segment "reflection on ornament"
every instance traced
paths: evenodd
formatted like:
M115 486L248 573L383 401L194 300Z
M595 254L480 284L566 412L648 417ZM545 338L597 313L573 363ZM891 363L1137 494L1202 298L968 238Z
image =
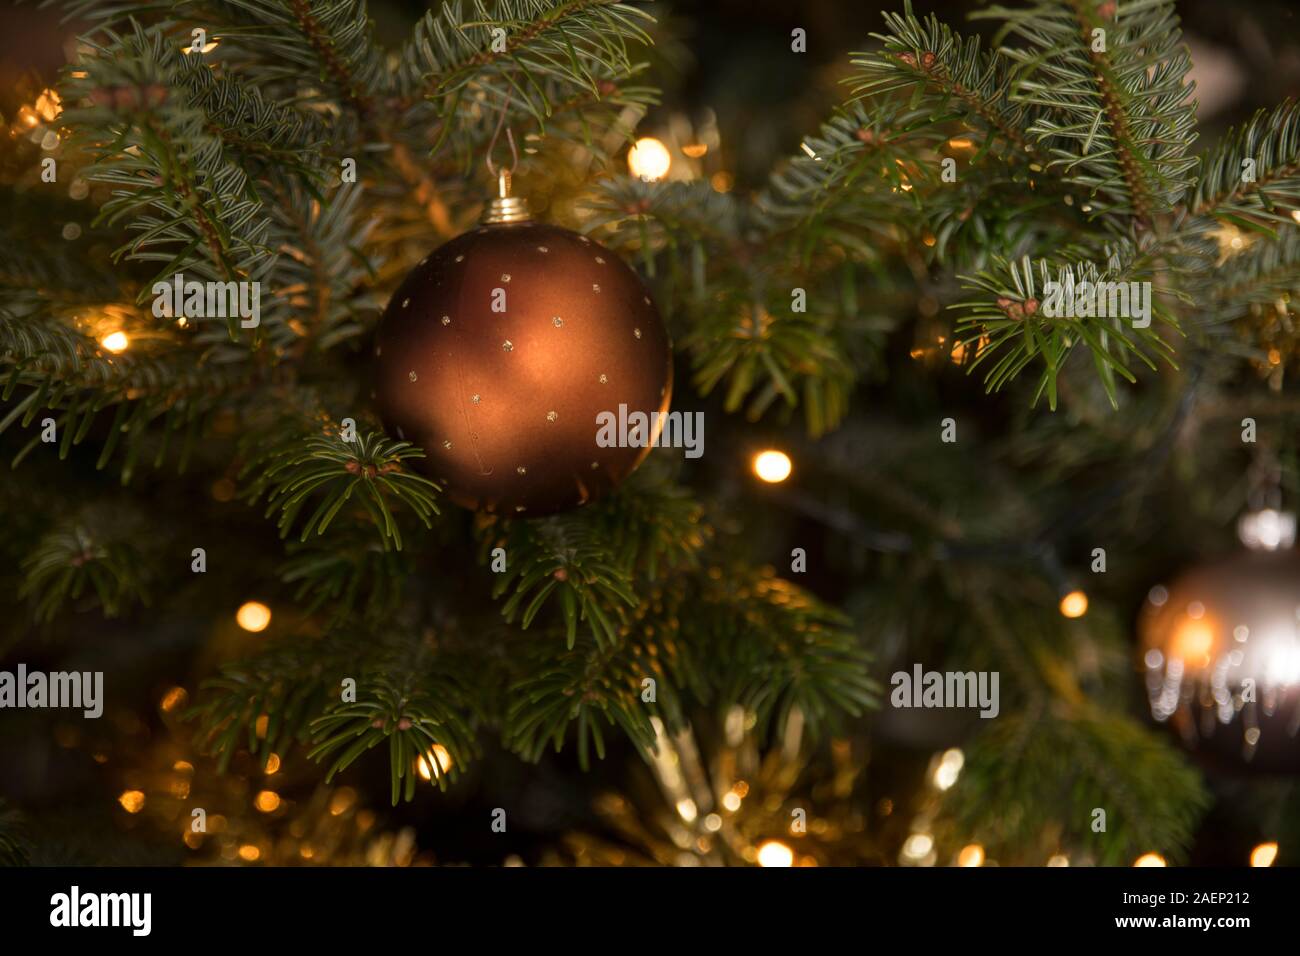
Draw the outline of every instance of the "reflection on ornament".
M1279 771L1300 769L1300 569L1300 554L1274 546L1287 539L1286 527L1294 527L1294 516L1263 517L1257 512L1241 522L1243 540L1253 541L1256 549L1216 564L1191 571L1168 588L1152 588L1141 616L1142 657L1151 712L1156 721L1169 723L1187 748L1245 763L1256 770ZM1220 725L1233 725L1233 730L1215 730Z
M1296 517L1294 513L1284 512L1269 508L1244 513L1238 523L1238 533L1243 544L1252 549L1274 550L1293 547L1296 539Z

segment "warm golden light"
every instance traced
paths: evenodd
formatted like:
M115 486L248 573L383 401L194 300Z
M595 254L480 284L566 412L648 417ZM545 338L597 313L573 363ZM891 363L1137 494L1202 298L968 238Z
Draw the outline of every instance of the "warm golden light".
M1062 597L1059 605L1060 613L1067 618L1075 619L1081 617L1086 613L1088 606L1088 600L1086 594L1080 590L1074 590Z
M650 182L661 180L666 176L671 165L671 156L663 143L652 137L639 138L628 153L628 166L633 175Z
M183 705L187 698L187 694L184 688L177 686L167 691L160 702L160 708L165 712L172 712L178 707Z
M125 332L118 330L105 335L100 342L101 346L106 350L115 354L125 351L129 346L129 339Z
M245 630L255 633L265 630L271 621L271 611L266 605L255 601L250 601L242 605L237 611L236 620L239 626Z
M1181 622L1174 633L1169 652L1169 656L1197 666L1204 666L1207 662L1214 645L1214 630L1210 622L1203 618L1188 618Z
M766 450L755 456L753 463L753 469L756 476L763 481L770 483L778 483L787 479L792 471L792 462L788 455L780 451L774 450Z
M145 804L145 794L139 790L127 790L122 793L118 799L119 804L129 813L135 814L140 812L143 808Z
M1167 863L1163 857L1156 853L1152 852L1141 855L1133 864L1134 867L1166 867Z
M1267 842L1254 847L1250 857L1250 866L1255 867L1271 867L1277 858L1279 848L1277 842Z
M46 122L53 121L62 113L61 99L56 90L46 88L37 98L35 102L35 110Z
M972 844L963 848L960 852L958 858L958 865L962 867L979 867L983 865L985 858L984 848L978 844Z
M758 862L760 866L768 868L792 867L794 859L794 855L792 849L779 841L769 840L759 846L757 853Z
M427 753L417 757L417 771L424 780L432 780L437 776L442 776L450 770L453 762L450 754L442 744L434 744Z
M269 813L277 809L280 805L281 801L279 796L276 792L268 790L263 790L257 794L254 802L257 809L262 812Z
M239 848L238 854L243 860L252 862L260 858L261 854L259 849L255 846L247 844Z

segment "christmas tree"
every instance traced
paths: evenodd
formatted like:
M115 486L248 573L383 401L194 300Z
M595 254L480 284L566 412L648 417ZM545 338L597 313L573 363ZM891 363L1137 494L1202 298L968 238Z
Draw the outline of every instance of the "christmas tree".
M1021 865L1284 862L1300 842L1293 776L1300 763L1300 593L1292 594L1296 462L1292 291L1300 285L1299 77L1256 57L1277 95L1231 127L1197 100L1198 71L1171 0L1061 0L926 13L834 2L698 9L595 0L450 0L430 4L341 0L59 0L12 14L34 44L65 41L66 61L27 68L3 100L0 338L4 636L0 855L10 863ZM1180 574L1242 547L1229 571ZM1272 10L1246 13L1267 50Z

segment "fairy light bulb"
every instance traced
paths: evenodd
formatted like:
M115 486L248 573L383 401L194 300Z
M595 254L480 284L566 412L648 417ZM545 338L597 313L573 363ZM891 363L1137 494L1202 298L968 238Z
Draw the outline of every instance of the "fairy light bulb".
M758 862L761 867L768 868L776 868L789 867L793 866L794 856L792 849L780 841L768 840L759 846L757 853Z
M260 632L268 628L271 618L271 610L264 604L253 600L242 605L236 613L236 621L241 628L252 633Z
M792 463L790 457L783 452L775 450L765 450L754 457L753 464L753 470L756 476L761 480L768 483L779 483L786 480L792 472Z
M628 152L628 165L632 174L647 182L661 181L667 174L671 165L671 157L665 145L654 137L641 137Z
M1277 858L1279 846L1277 842L1266 842L1260 844L1253 849L1250 858L1250 866L1255 867L1271 867Z
M453 762L449 751L441 744L434 744L427 753L417 757L417 771L424 780L430 781L445 774L451 769Z
M969 844L960 851L958 858L958 866L963 867L978 867L982 866L985 860L985 852L983 847L978 844Z
M1133 866L1142 868L1159 867L1166 867L1167 863L1163 857L1157 853L1149 852L1141 856L1134 862Z
M130 343L129 338L124 331L118 330L109 333L102 338L100 343L103 348L111 353L118 354L124 351L128 348Z
M1077 589L1068 593L1061 598L1059 606L1060 613L1066 618L1075 619L1082 617L1086 613L1088 606L1088 600L1086 594L1082 591Z

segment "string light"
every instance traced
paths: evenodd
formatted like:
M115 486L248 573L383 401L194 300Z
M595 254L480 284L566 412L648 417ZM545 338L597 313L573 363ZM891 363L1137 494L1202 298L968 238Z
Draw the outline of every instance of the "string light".
M1061 598L1059 606L1060 613L1066 618L1075 619L1082 617L1086 613L1088 606L1088 599L1084 592L1076 589L1068 593Z
M424 780L430 781L447 773L451 769L453 762L449 752L442 744L434 744L427 753L417 757L416 770Z
M127 790L122 793L118 799L119 804L129 813L134 814L138 813L144 808L145 802L145 794L139 790Z
M639 138L628 153L628 165L632 174L647 182L662 180L667 174L671 165L671 157L668 150L662 142L652 137Z
M1133 864L1134 867L1166 867L1167 863L1161 855L1153 852L1149 852L1139 857Z
M112 353L117 354L126 350L129 346L129 339L125 332L118 330L107 334L101 339L100 343L103 348Z
M279 795L275 792L270 790L263 790L257 794L255 801L255 805L258 810L264 813L271 813L279 807L281 802Z
M963 867L979 867L983 865L985 858L985 852L983 847L978 844L970 844L961 850L958 857L958 866Z
M765 450L754 457L753 464L753 469L756 476L764 482L773 483L779 483L787 479L792 471L792 463L790 457L783 452L775 450Z
M242 605L237 611L236 620L239 626L247 631L255 633L265 630L269 624L272 616L269 607L259 602L251 601Z
M959 748L951 748L943 754L933 772L932 781L938 790L949 790L956 782L964 763L964 754Z
M779 841L769 839L759 846L757 853L758 862L761 867L770 868L792 867L794 860L794 855L792 849Z
M1250 858L1250 866L1255 867L1271 867L1277 858L1279 848L1277 842L1266 842L1260 844L1253 849Z

